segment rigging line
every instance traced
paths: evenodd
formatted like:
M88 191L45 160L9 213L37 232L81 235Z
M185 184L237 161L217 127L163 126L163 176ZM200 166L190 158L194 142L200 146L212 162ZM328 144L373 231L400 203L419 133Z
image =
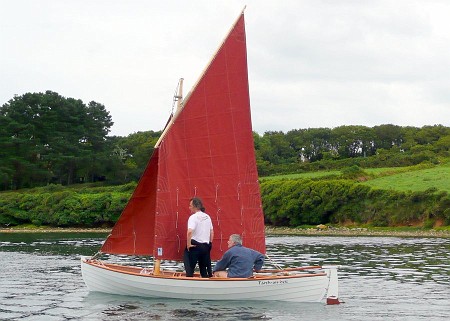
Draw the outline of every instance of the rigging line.
M272 265L276 267L276 269L281 270L283 270L283 268L273 260L266 254L265 253L265 257L270 261Z

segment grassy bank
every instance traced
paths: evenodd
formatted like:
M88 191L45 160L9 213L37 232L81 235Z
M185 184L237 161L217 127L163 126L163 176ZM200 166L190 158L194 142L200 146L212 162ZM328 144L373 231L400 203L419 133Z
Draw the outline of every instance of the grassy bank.
M369 228L363 227L355 227L351 228L345 227L330 227L322 229L316 228L295 228L273 227L266 227L266 235L283 235L312 236L373 236L396 237L437 237L450 238L450 229L445 228L439 229L426 229L409 227L395 228L379 228L373 227Z
M444 191L450 194L450 162L433 167L413 170L419 166L402 169L404 168L393 170L393 168L385 169L375 174L373 179L364 182L366 185L380 189L403 191L424 191L431 188L435 189L438 191ZM375 173L375 171L365 170L369 172Z
M311 227L292 228L282 227L276 227L266 226L266 235L318 236L369 236L402 237L437 237L450 238L450 227L434 229L427 229L411 227L391 228L361 227L333 227L329 226ZM0 228L0 233L109 233L112 229L104 228L59 228L27 225L9 228Z
M413 166L399 167L375 168L363 168L364 180L363 184L380 189L403 191L424 191L431 188L450 193L450 162L448 161L435 166L421 164ZM273 176L261 177L261 181L268 180L291 179L326 179L342 177L342 170L332 170L328 171L324 170L323 171L299 173L297 174L275 175Z

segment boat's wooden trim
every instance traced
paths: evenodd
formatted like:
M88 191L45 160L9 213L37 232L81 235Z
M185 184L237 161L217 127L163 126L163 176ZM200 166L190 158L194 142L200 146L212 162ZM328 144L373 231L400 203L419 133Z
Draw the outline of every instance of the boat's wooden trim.
M203 278L198 274L194 274L194 277L186 277L184 272L170 271L161 269L159 274L153 274L153 270L145 268L139 267L120 265L121 264L108 263L98 260L87 259L84 262L89 265L119 273L139 276L144 277L158 278L182 280L209 281L254 281L255 279L262 280L285 279L323 276L327 273L313 273L291 274L287 274L290 272L305 270L312 267L296 268L292 268L280 270L266 270L260 271L253 276L248 278L220 278L216 277L208 278ZM269 274L257 274L259 273L271 273ZM314 268L320 268L319 266Z
M275 269L268 269L257 271L260 273L272 273L283 272L298 271L316 269L320 269L323 267L319 266L306 266L304 267L291 268Z

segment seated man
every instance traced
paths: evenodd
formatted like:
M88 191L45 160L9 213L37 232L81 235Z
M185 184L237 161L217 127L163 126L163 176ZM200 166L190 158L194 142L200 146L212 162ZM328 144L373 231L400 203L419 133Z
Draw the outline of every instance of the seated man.
M252 249L242 246L242 240L239 234L233 234L229 237L228 244L228 249L224 254L221 260L217 262L213 270L215 277L244 278L251 277L253 274L253 270L258 271L260 270L264 262L264 255Z

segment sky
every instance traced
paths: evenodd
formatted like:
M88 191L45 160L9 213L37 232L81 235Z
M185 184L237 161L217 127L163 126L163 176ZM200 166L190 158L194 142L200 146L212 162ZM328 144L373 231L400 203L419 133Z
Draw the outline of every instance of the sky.
M164 1L140 0L0 0L0 105L5 104L16 95L51 90L65 97L80 99L86 104L92 101L103 104L114 122L109 135L125 136L139 131L162 130L172 110L173 98L179 78L184 78L183 93L187 93L195 83L245 5L249 77L253 129L261 134L267 131L289 131L293 129L362 125L371 127L383 124L419 127L438 124L450 125L450 0L246 0L171 0Z

